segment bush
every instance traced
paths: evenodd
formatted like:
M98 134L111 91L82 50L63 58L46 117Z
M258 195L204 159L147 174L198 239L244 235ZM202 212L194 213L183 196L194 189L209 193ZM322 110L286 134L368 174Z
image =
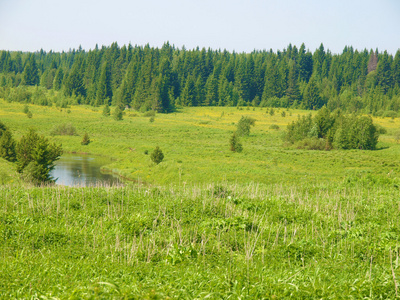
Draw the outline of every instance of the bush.
M59 159L59 158L62 153L61 145L52 144L44 137L37 134L34 130L30 130L27 135L22 137L16 148L17 164L17 170L19 173L23 173L23 177L35 184L39 184L53 181L50 175L51 170L54 168L54 162Z
M147 111L142 115L145 117L154 117L155 115L155 111L153 110L149 110L151 111Z
M117 105L114 111L113 116L116 121L122 120L123 118L123 113L122 109L118 106Z
M0 122L0 157L1 157L13 163L16 159L16 151L15 149L16 145L11 132L4 124Z
M50 133L50 135L54 136L55 135L66 135L73 136L77 135L77 133L75 128L72 124L68 123L70 124L61 124L57 126L56 125Z
M161 149L157 146L154 150L151 155L151 159L155 164L159 164L164 159L164 155Z
M321 139L325 140L325 149L331 148L332 144L335 148L342 149L353 149L374 150L378 141L379 132L370 117L344 116L338 111L331 114L326 108L322 108L314 118L310 115L302 117L288 125L285 138L292 143L303 141L303 148L322 148L322 140L317 147L315 141L305 139Z
M296 147L297 149L314 150L329 150L329 147L326 140L321 138L306 138L302 140L298 142L297 141Z
M91 142L88 134L86 133L85 133L81 142L81 145L87 145Z
M279 130L280 128L278 125L274 124L272 124L272 126L271 124L269 128L275 130Z
M236 134L239 136L248 136L250 133L250 128L251 126L255 126L255 119L250 117L246 117L242 116L237 125L237 129Z
M103 116L107 116L106 117L110 116L110 109L108 104L106 103L103 109Z
M240 142L238 137L235 132L234 132L230 139L230 150L234 152L242 152L243 148L241 143Z

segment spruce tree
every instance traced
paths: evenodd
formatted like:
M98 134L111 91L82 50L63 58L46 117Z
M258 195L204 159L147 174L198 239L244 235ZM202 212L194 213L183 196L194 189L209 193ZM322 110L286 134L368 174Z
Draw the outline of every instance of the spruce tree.
M159 147L158 145L151 154L151 159L155 164L159 164L164 159L164 155L162 151Z

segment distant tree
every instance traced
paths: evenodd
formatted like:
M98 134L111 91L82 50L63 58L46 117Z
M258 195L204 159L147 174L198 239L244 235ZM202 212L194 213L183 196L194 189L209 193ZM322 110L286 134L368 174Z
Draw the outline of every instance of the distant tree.
M118 121L123 119L123 110L118 106L116 106L114 111L113 114L114 119Z
M81 145L87 145L91 142L88 134L86 133L85 133L81 142Z
M231 137L229 141L230 143L230 150L234 152L238 152L238 153L242 152L243 148L241 143L240 142L239 138L236 133L237 132L234 132Z
M1 157L9 161L14 162L16 159L16 153L15 148L16 144L12 136L11 132L4 124L0 122L0 157Z
M32 86L34 85L38 85L40 81L39 78L38 68L34 54L30 54L23 73L22 76L22 80L23 84Z
M318 109L323 106L323 104L319 89L318 87L316 78L313 76L308 83L304 91L303 97L304 101L304 105L306 109Z
M237 129L236 134L239 136L248 136L250 133L250 128L251 126L255 126L255 119L250 117L245 116L247 117L242 116L237 125Z
M164 155L162 151L159 147L158 145L151 154L151 159L155 164L159 164L164 159Z
M35 184L39 184L53 181L50 173L54 168L54 162L59 159L59 158L62 153L61 145L57 145L54 143L50 143L45 137L38 134L32 129L27 133L29 134L23 136L16 147L17 165L17 171L23 174L25 178Z
M62 86L63 76L64 78L63 70L60 68L56 71L53 84L53 88L56 90L60 90Z
M110 116L110 108L108 103L107 102L104 106L103 111L103 116Z
M97 93L96 97L97 105L102 105L111 101L113 96L112 89L111 68L109 63L105 62L102 68L97 88Z

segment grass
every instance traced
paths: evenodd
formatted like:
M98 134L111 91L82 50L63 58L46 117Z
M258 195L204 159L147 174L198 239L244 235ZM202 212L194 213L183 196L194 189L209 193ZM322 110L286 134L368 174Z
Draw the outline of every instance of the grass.
M102 116L102 109L85 106L74 106L64 109L31 105L29 110L33 112L33 118L27 118L23 112L23 104L9 103L0 100L0 119L13 129L17 139L26 132L27 128L34 127L42 134L63 145L65 152L82 152L111 157L116 160L113 164L103 167L127 178L152 184L207 183L211 180L244 183L256 182L268 184L273 183L314 182L341 181L346 177L368 172L383 177L389 173L396 177L400 171L399 164L400 145L395 141L397 129L400 125L400 119L380 118L374 120L387 129L388 133L380 137L379 151L312 151L298 150L284 145L281 138L288 123L309 112L303 111L287 110L284 118L279 111L272 117L265 108L238 109L226 107L207 107L185 108L173 114L157 114L154 122L149 122L148 117L136 112L127 111L122 121L116 121L109 117ZM250 136L241 139L244 149L242 153L232 153L229 149L229 139L242 115L256 119L256 126L252 127ZM77 136L51 136L52 129L61 124L69 124L76 129ZM157 145L165 155L164 161L157 166L152 163L149 155ZM81 145L82 137L86 131L92 141L88 146Z
M23 104L0 102L0 120L8 124L17 140L32 126L51 139L62 143L66 152L88 152L117 159L115 163L104 167L140 182L122 187L68 187L56 186L32 187L20 181L12 164L0 160L0 299L159 299L172 298L195 299L205 298L260 299L378 299L398 299L400 234L399 175L399 146L394 138L400 123L398 119L377 118L373 120L387 129L387 134L381 136L378 151L304 151L285 145L280 138L287 124L306 111L285 111L285 117L278 111L271 117L265 109L207 108L186 108L168 115L156 114L152 123L148 116L128 111L121 122L102 116L102 109L82 106L65 109L30 105L33 116L30 120L23 112ZM242 114L257 119L249 137L241 138L245 150L241 153L232 153L229 149L229 138ZM71 124L76 128L77 136L50 136L51 130L60 123ZM158 166L151 163L149 154L158 144L166 157ZM81 146L82 136L87 131L92 141L88 146Z
M0 189L1 204L0 223L2 233L0 287L2 298L21 298L50 297L78 299L120 299L167 298L252 298L256 299L287 298L381 298L392 299L396 297L395 281L399 280L399 218L398 189L393 186L369 185L367 190L362 182L345 182L340 185L308 186L265 186L254 184L241 186L225 184L174 188L170 187L150 188L133 186L121 188L8 187Z

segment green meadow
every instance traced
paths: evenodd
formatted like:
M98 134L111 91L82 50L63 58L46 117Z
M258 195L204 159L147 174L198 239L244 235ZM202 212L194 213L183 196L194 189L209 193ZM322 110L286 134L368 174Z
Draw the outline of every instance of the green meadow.
M75 106L64 108L29 105L32 118L23 113L24 105L0 100L0 120L8 126L17 141L31 127L51 140L62 144L65 152L87 153L112 158L114 163L102 167L104 171L113 172L127 179L124 187L72 187L52 186L36 187L23 182L10 162L0 160L0 298L8 299L229 299L399 299L400 201L400 151L399 140L400 120L396 118L374 118L374 122L387 130L380 136L377 151L347 150L315 151L298 149L282 140L286 125L310 111L275 109L273 116L268 108L197 107L183 108L169 114L156 114L152 123L151 116L127 109L121 121L103 116L101 107ZM236 153L229 150L229 139L242 115L257 119L249 137L241 137L244 152ZM51 135L52 129L61 124L70 124L76 128L77 136ZM161 148L166 158L158 165L151 162L150 154L157 145ZM88 145L80 145L85 132L92 142Z

